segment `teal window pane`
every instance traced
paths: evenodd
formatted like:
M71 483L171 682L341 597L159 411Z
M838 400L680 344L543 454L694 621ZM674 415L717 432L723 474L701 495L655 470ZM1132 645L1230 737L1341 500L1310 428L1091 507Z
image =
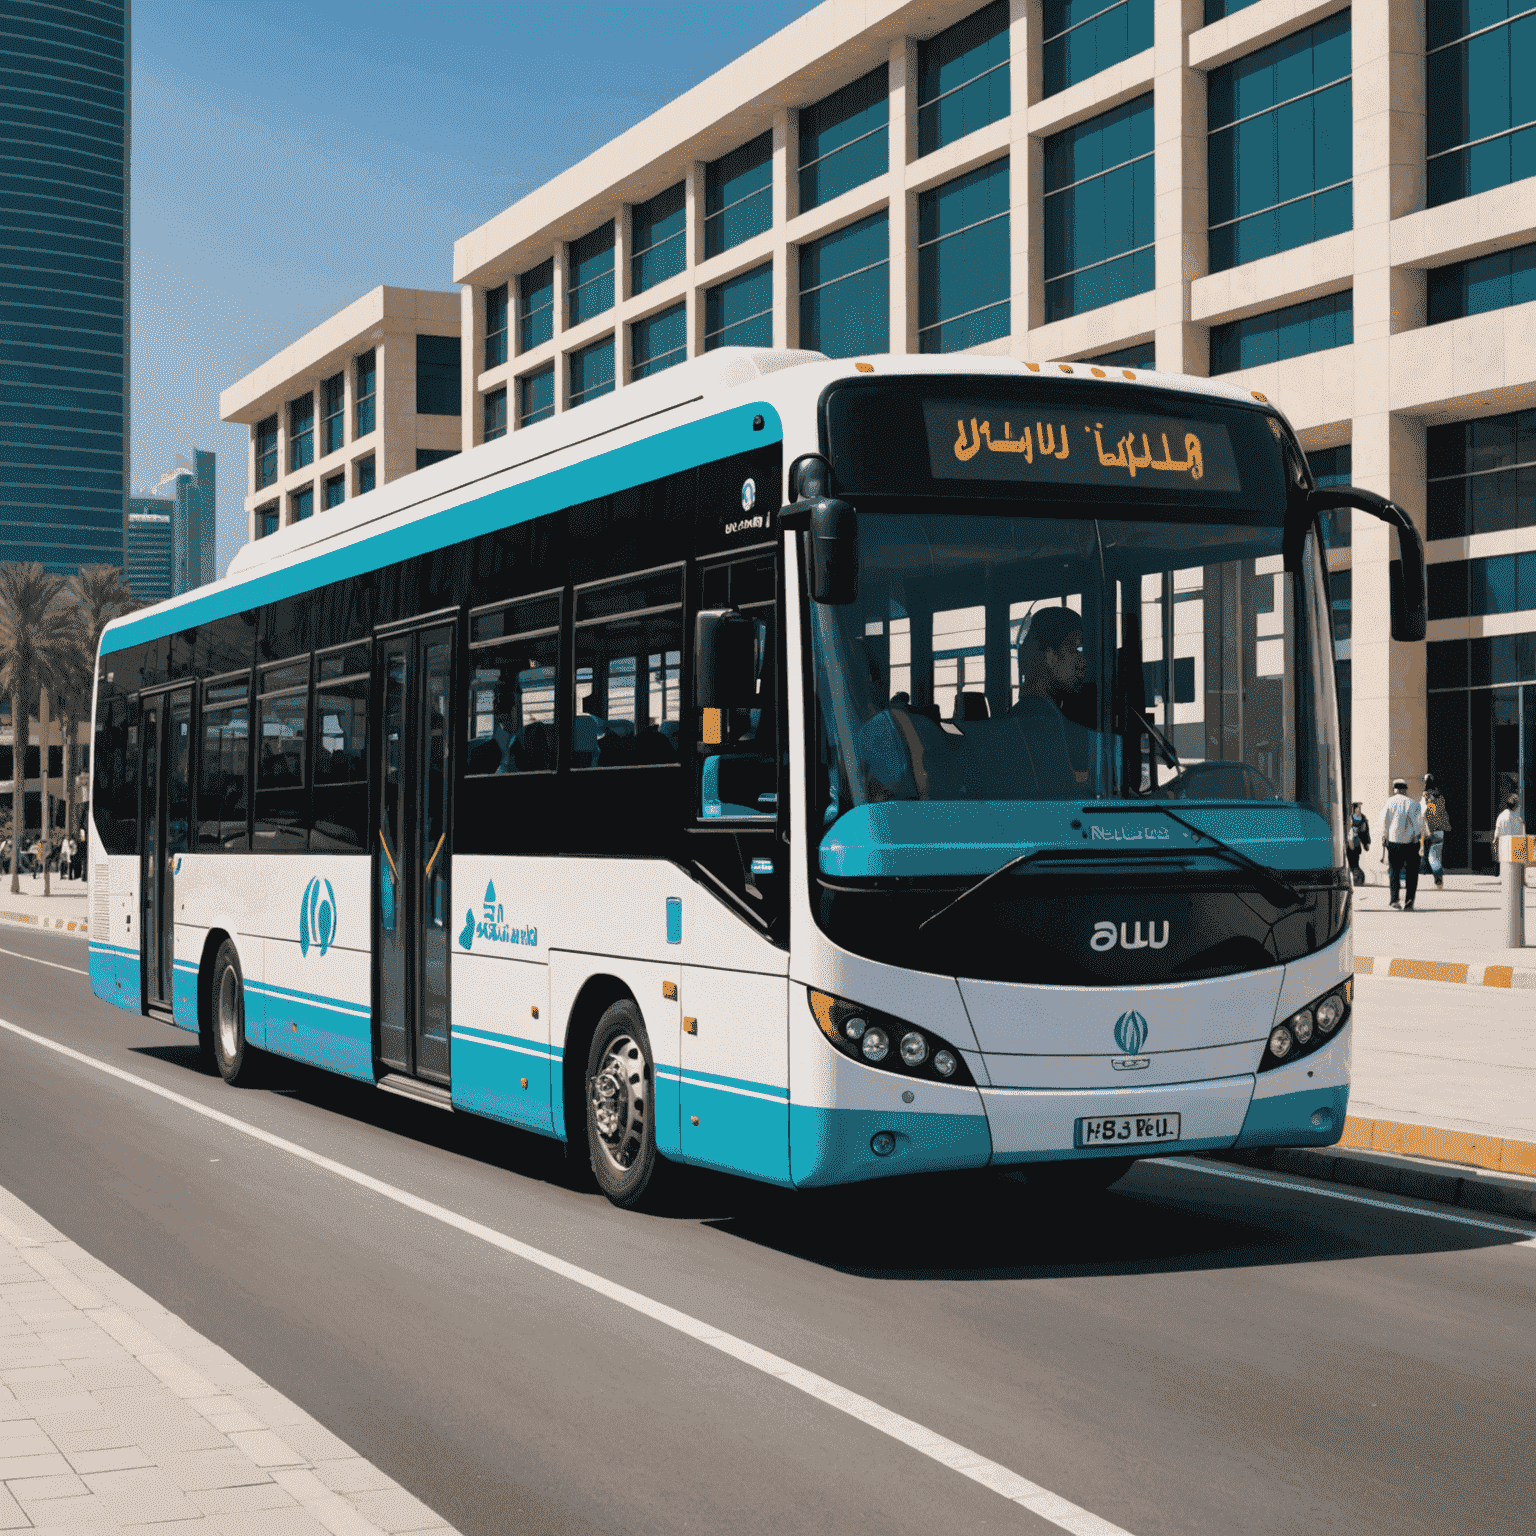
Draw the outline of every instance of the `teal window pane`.
M687 360L686 305L685 301L635 323L630 327L631 345L631 379L639 380Z
M1008 115L1010 108L1008 9L1006 0L997 0L936 36L918 44L918 152L920 157Z
M519 349L525 352L551 339L553 332L553 258L521 275L518 282L519 326Z
M504 284L487 291L485 295L485 368L489 369L505 363L507 356L508 286Z
M371 455L357 463L357 494L361 495L375 488L375 459Z
M1527 4L1440 0L1430 6L1426 62L1426 139L1428 159L1428 200L1432 207L1536 174L1536 63L1536 11Z
M455 449L427 449L417 448L416 453L416 469L419 470L443 461L458 454L461 450Z
M1131 346L1082 359L1087 363L1100 365L1107 368L1156 369L1155 341L1148 340Z
M887 214L883 211L800 249L800 345L837 358L863 353L882 353L889 350L889 235Z
M771 261L707 290L705 296L705 350L728 345L767 347L772 345L772 266Z
M462 412L460 359L460 338L455 336L435 336L418 334L416 338L416 408L418 414L457 416Z
M257 474L257 489L263 488L274 483L277 477L278 418L275 414L261 421L256 430Z
M507 388L503 386L485 395L483 405L483 440L488 442L504 436L507 430Z
M323 381L321 388L323 403L322 434L322 455L341 449L344 441L344 374L339 373Z
M290 472L312 463L314 458L314 403L312 394L308 394L288 403L289 418Z
M615 386L615 361L614 342L611 336L569 355L570 406L575 406L611 392Z
M256 537L260 538L277 533L280 524L278 504L271 503L257 509L256 514Z
M809 210L888 171L888 67L883 65L799 113L799 187L801 212Z
M327 510L331 509L342 504L345 497L345 474L339 474L327 479L323 486L323 507Z
M1345 345L1352 341L1352 292L1347 291L1211 328L1210 342L1211 372L1213 376Z
M518 380L518 426L524 427L551 417L554 413L554 369L552 363Z
M1152 46L1153 0L1124 0L1106 5L1103 0L1046 0L1042 8L1042 95L1048 97Z
M574 326L612 308L614 301L614 227L611 221L570 244L569 294L568 299L569 324Z
M708 165L705 174L705 256L715 256L769 229L772 224L772 135L769 131Z
M1232 15L1256 3L1258 0L1205 0L1204 13L1204 21L1207 26Z
M1010 259L1008 204L1010 162L1005 158L919 196L919 343L921 352L953 352L1009 333Z
M356 390L357 436L361 437L373 432L375 425L376 363L375 352L371 349L356 359Z
M631 287L634 293L640 293L681 272L685 265L685 185L680 182L656 197L634 208L632 223Z
M307 519L312 515L314 508L314 493L311 487L294 494L291 499L291 520L296 523Z
M1432 539L1536 526L1536 409L1427 428L1427 462L1427 536Z

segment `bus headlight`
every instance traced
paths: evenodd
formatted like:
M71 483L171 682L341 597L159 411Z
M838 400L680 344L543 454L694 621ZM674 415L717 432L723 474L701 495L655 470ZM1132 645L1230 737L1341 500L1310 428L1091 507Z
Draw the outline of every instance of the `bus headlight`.
M960 1085L974 1085L974 1080L960 1051L925 1028L914 1028L913 1023L809 987L806 1000L822 1034L842 1055L864 1066L906 1077L915 1077Z
M1319 1049L1334 1037L1348 1018L1353 983L1347 981L1292 1014L1272 1029L1268 1037L1258 1070L1263 1072L1297 1060Z

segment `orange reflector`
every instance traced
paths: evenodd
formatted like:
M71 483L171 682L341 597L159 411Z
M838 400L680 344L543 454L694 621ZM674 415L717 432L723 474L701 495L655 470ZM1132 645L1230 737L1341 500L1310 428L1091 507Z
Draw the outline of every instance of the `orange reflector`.
M1122 369L1123 376L1130 380L1134 380L1136 376L1132 370L1126 369Z
M678 987L676 983L671 981L663 981L662 986L662 992L664 999L671 1000L676 1000L678 996Z
M703 712L702 731L702 739L705 745L718 745L723 743L723 711L719 708L705 708Z
M1096 377L1101 379L1107 377L1106 373L1102 370L1094 366L1090 371Z
M856 370L862 373L872 373L874 369L873 365L865 362L856 362L855 365Z
M1038 364L1031 362L1025 362L1024 366L1032 372L1037 373L1041 370Z
M1252 391L1251 393L1253 398L1261 403L1267 403L1267 399L1265 395L1257 391Z
M1072 374L1074 371L1070 365L1065 363L1062 363L1058 365L1062 373Z

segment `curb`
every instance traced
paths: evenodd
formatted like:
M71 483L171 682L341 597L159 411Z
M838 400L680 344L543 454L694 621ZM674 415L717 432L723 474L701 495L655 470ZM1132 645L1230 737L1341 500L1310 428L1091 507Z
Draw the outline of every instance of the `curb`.
M0 910L0 924L71 933L88 938L89 934L88 922L84 920L67 920L63 918L47 918L33 914Z
M1374 975L1445 982L1463 983L1508 989L1536 989L1536 971L1504 965L1482 965L1473 963L1380 956L1355 955L1354 970L1356 975Z
M1536 1143L1510 1138L1469 1133L1432 1125L1347 1116L1338 1148L1376 1152L1470 1167L1489 1172L1536 1178Z

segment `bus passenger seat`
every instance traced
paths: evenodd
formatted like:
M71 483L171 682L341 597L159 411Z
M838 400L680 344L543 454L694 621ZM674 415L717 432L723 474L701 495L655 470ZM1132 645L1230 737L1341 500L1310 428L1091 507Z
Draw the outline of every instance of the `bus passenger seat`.
M988 701L984 693L976 692L960 692L956 696L953 720L957 723L990 720L990 709Z

